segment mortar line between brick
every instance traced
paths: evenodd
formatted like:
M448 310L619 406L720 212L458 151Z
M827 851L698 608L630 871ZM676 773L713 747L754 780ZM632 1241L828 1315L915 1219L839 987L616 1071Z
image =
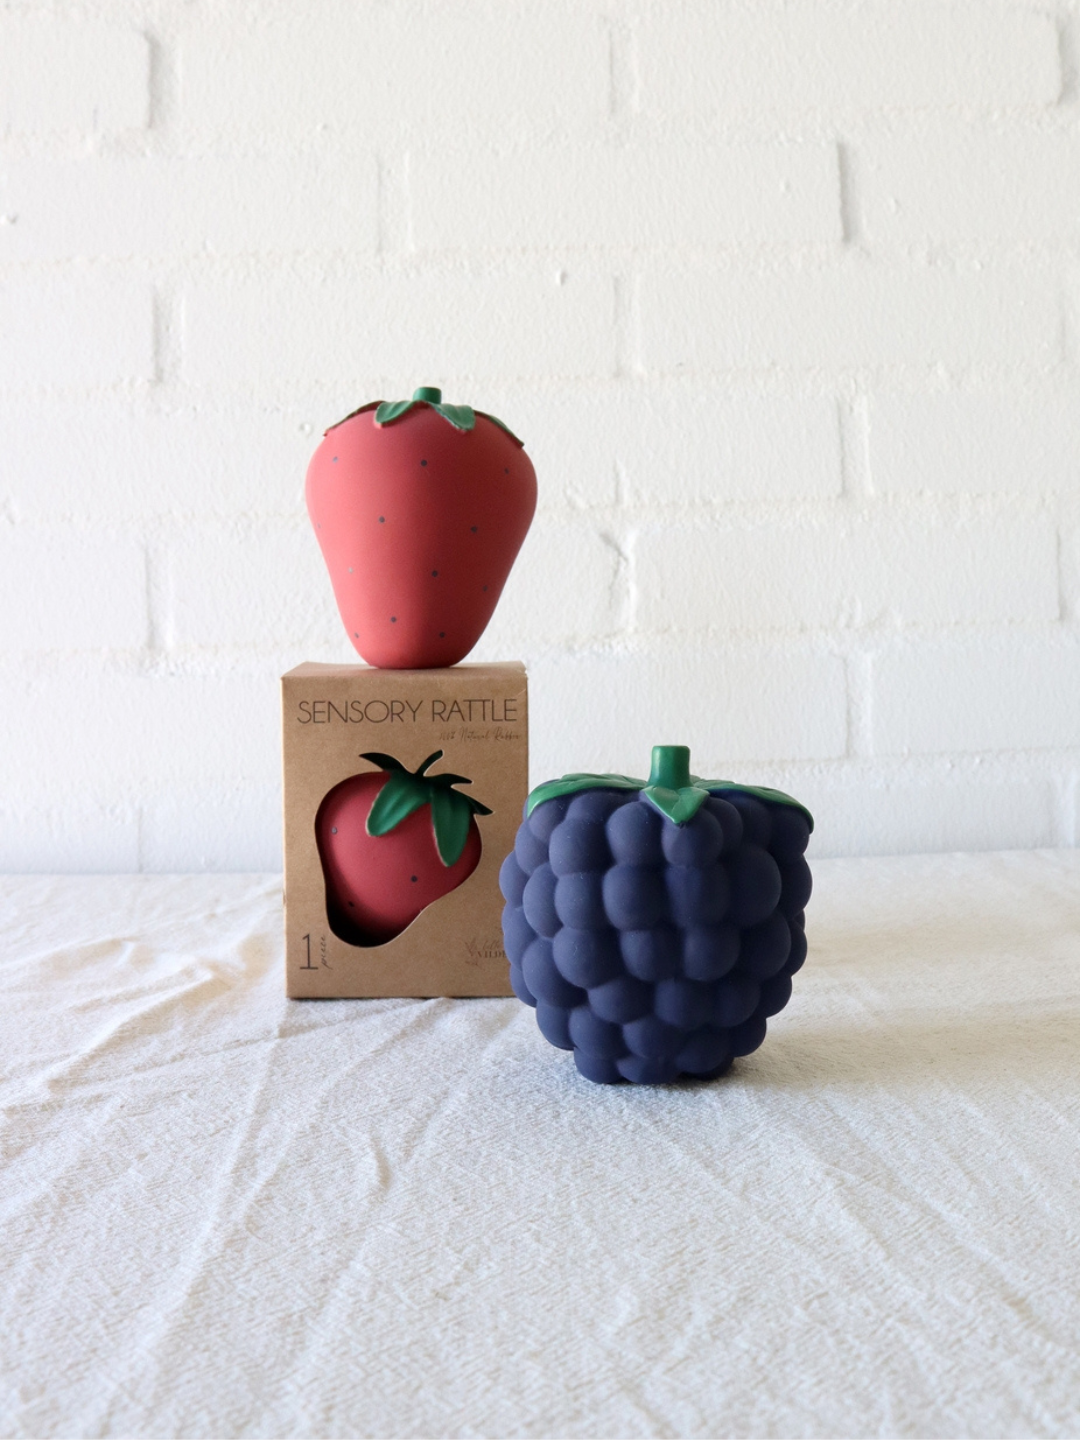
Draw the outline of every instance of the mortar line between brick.
M861 216L858 195L856 170L853 152L849 145L842 140L837 142L838 193L842 244L852 247L862 245Z
M1076 22L1074 14L1060 14L1057 23L1059 62L1061 77L1061 87L1057 103L1062 106L1075 104L1080 95L1080 55L1078 57L1075 27Z
M1066 623L1069 618L1065 579L1064 538L1062 532L1062 518L1059 512L1056 519L1055 542L1055 557L1057 588L1057 598L1058 610L1057 619L1059 623Z
M873 705L872 654L860 651L848 655L845 666L847 682L847 758L861 760L873 758L873 732L872 717Z
M152 654L157 647L157 626L155 616L154 589L152 573L151 548L148 544L144 544L142 548L144 576L144 591L146 610L146 618L145 639L147 650Z
M870 459L869 419L868 396L858 393L852 399L838 401L838 416L842 493L845 499L863 501L873 496L873 490Z
M644 374L640 356L640 333L639 312L640 276L633 274L615 275L614 283L615 377L638 377Z
M148 67L147 130L152 133L159 131L162 125L165 108L165 81L164 72L165 58L161 39L153 32L146 29L145 34L148 50Z
M383 155L380 150L375 156L376 222L375 248L377 257L381 260L385 256L387 235L386 196L387 187ZM411 205L409 201L409 183L408 154L402 157L403 174L406 199L406 223L405 250L412 249L411 224Z
M609 85L608 108L609 119L617 122L626 119L635 109L636 87L634 39L627 21L617 16L608 16L606 20L608 44L608 81Z

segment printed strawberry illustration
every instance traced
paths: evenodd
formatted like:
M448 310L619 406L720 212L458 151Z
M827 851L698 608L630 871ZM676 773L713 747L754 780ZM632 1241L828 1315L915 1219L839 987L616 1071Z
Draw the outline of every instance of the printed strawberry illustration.
M331 789L320 804L315 823L317 844L326 883L328 921L335 934L354 946L382 945L404 930L424 909L462 884L476 868L483 848L474 816L492 813L488 807L452 787L472 783L465 777L448 773L430 776L427 771L444 753L439 749L411 773L392 756L370 751L360 756L381 768L349 777Z
M535 1009L540 1030L553 1045L573 1051L579 1073L596 1082L668 1083L683 1074L708 1079L722 1074L736 1058L755 1050L765 1038L767 1019L785 1007L807 952L803 911L811 892L811 874L803 856L814 821L807 810L783 792L691 776L686 746L655 746L649 781L617 775L570 774L531 792L514 848L501 867L505 945L514 991Z
M465 405L443 404L439 388L421 387L409 401L369 403L329 430L309 464L306 482L307 507L327 565L341 617L354 648L371 665L386 668L428 668L454 665L469 653L487 626L536 509L536 476L522 443L496 418Z

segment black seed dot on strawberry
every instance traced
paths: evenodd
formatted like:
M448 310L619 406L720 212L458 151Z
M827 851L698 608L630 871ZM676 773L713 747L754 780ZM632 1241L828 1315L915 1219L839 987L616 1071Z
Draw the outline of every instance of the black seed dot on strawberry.
M396 615L395 617L391 617L391 623L396 623L397 619Z
M335 456L332 463L337 463L339 458Z
M358 632L354 632L354 638L359 638L359 636Z
M508 467L504 467L504 472L505 474L509 474L510 472Z
M422 467L426 467L428 463L427 460L422 460L420 463Z
M418 877L414 875L411 878L412 883L416 883L418 879Z
M379 522L380 524L385 523L385 519L384 515L379 517Z
M331 833L335 834L339 832L338 831L337 827L332 827L332 829Z
M445 638L445 632L439 632L439 638Z
M487 592L488 588L488 586L486 585L482 587L483 592Z
M478 526L475 526L475 525L471 527L471 532L475 534L476 533L478 533Z
M431 573L433 578L438 576L439 571L435 570L434 569Z

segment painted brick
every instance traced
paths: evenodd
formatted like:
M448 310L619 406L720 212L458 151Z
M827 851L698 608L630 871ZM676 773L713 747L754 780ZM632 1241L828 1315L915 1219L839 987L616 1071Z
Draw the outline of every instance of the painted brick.
M1055 282L1022 269L953 276L934 269L883 271L858 264L810 274L664 273L654 269L643 281L641 300L641 353L646 369L675 370L820 366L837 369L899 365L966 366L976 364L1050 366L1062 358L1063 301Z
M533 784L574 770L641 774L654 743L688 743L697 772L721 778L751 779L747 773L734 773L733 767L747 762L831 758L845 753L847 728L845 668L837 656L778 650L749 654L676 645L658 654L551 656L534 660L530 667L530 770Z
M181 42L181 112L184 132L224 142L296 148L407 139L426 134L441 149L446 138L486 130L499 141L515 130L547 132L551 127L598 123L607 113L609 101L609 43L600 19L588 6L503 4L427 7L421 13L380 4L328 0L300 11L290 4L262 6L258 14L217 12L204 27L189 26Z
M47 283L12 279L0 286L0 386L15 388L27 387L100 386L115 382L151 380L154 371L152 294L146 285L85 278Z
M131 157L14 161L0 166L0 212L12 218L0 230L0 259L39 260L75 257L340 251L373 253L378 243L377 172L372 155L293 158Z
M40 674L8 668L2 679L9 702L0 714L0 742L9 774L20 778L7 803L18 805L37 802L49 810L76 795L86 803L130 804L148 790L194 795L249 781L262 783L280 770L278 672L269 666L255 674L203 675L140 675L70 664Z
M1021 243L1046 239L1075 240L1080 234L1080 143L1073 134L1033 131L988 134L972 127L961 131L867 139L858 144L858 190L864 237L868 243L914 244L927 241L994 242Z
M1032 848L1058 844L1054 787L1046 779L982 779L971 776L920 779L861 773L837 784L807 776L795 793L815 814L814 855L824 857Z
M0 397L0 431L3 435L4 464L0 474L0 504L9 503L20 518L90 517L97 521L133 520L158 514L303 514L303 486L307 463L327 423L348 412L344 402L336 412L324 404L313 404L310 410L274 411L255 400L181 407L149 413L139 400L19 397Z
M107 134L145 127L150 120L150 52L146 36L132 28L121 25L48 16L0 15L0 133L37 134L68 132Z
M410 240L421 250L560 247L652 247L831 242L840 241L839 171L833 145L811 144L794 146L762 145L684 147L535 149L511 155L465 153L451 160L442 149L418 151L409 158Z
M0 810L0 873L103 873L134 872L139 869L139 823L135 806L111 805L69 796L51 808L43 808L30 794L25 807Z
M1002 393L871 396L869 403L869 449L873 489L882 493L1042 493L1074 490L1080 480L1080 409L1074 395L1035 396L1014 391Z
M615 443L625 406L620 385L614 381L585 384L505 385L494 379L459 397L503 420L523 442L538 476L538 513L614 506L617 502ZM447 399L458 398L447 390Z
M1057 34L1052 15L1006 6L871 3L859 6L785 5L774 0L745 6L718 6L697 2L648 8L635 26L642 109L648 112L749 113L768 111L917 109L956 106L996 110L1006 106L1054 104L1062 86Z
M609 277L552 271L549 276L424 273L414 278L370 274L347 280L279 280L270 292L265 281L192 285L185 298L184 377L195 384L290 391L337 375L398 377L395 394L406 395L433 373L445 381L465 377L611 374L615 361L613 285ZM423 361L424 375L417 379L417 364Z
M619 626L624 606L625 576L616 544L585 522L562 523L542 518L533 525L516 562L490 624L474 654L474 659L499 660L537 646L587 640L612 634Z
M84 532L74 536L59 531L17 529L0 532L0 613L9 618L0 632L0 647L10 651L135 648L146 645L149 625L145 557L142 544Z
M169 546L164 562L167 612L163 627L170 644L208 649L224 646L297 646L345 660L355 657L341 627L327 574L314 536L304 516L286 521L193 527Z
M842 490L842 467L837 404L832 396L788 397L741 395L706 384L669 391L652 384L619 382L603 385L534 389L486 388L479 404L507 421L525 442L539 477L541 511L555 507L613 506L620 492L624 503L647 508L717 506L733 501L834 497Z
M1076 747L1080 726L1080 649L1073 636L1026 636L1015 638L972 638L964 641L901 649L876 656L872 668L872 721L875 753L945 754Z
M753 525L675 526L638 533L633 546L633 573L638 601L636 621L643 628L661 632L829 629L884 625L945 625L1058 619L1059 605L1055 526L1047 516L971 520L949 526L922 515L853 522L838 519Z
M141 869L153 873L232 872L280 872L282 868L281 790L279 776L268 774L262 781L241 787L203 790L194 795L179 796L167 793L145 797L140 805Z
M837 406L833 397L781 398L731 394L696 385L690 394L636 394L618 416L615 446L630 502L641 506L722 504L730 500L763 501L786 498L826 498L838 495L842 487L842 463Z

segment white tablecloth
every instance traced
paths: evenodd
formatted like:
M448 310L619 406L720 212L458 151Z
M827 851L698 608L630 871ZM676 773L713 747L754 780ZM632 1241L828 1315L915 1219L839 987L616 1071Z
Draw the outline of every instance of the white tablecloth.
M249 876L28 878L1 880L0 1432L15 1436L333 1436L1076 1435L1080 1429L1080 860L1078 852L820 862L808 915L810 957L762 1049L717 1083L662 1089L593 1087L539 1037L532 1013L514 1000L289 1002L283 998L278 879Z

